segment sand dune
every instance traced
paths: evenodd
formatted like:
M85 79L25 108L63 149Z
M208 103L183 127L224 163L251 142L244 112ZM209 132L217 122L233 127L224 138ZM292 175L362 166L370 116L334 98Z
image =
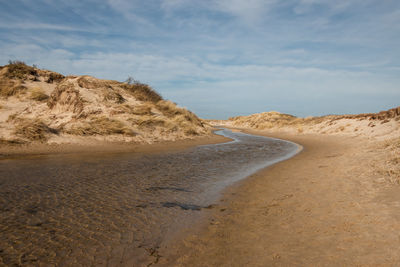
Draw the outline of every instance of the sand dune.
M223 121L211 121L212 123L234 127L248 128L273 132L283 132L297 134L308 134L306 133L336 135L357 136L368 137L378 139L390 139L400 136L400 106L386 111L382 111L378 113L374 113L351 115L331 115L319 117L310 117L302 118L274 111L255 114L244 116L233 117Z
M103 80L88 76L64 76L58 73L28 66L21 62L14 62L8 65L0 67L0 144L29 144L34 143L57 144L73 143L77 144L101 141L110 141L148 143L165 140L180 140L210 134L210 127L206 125L194 114L170 101L164 99L148 85L134 81L124 83L110 80Z

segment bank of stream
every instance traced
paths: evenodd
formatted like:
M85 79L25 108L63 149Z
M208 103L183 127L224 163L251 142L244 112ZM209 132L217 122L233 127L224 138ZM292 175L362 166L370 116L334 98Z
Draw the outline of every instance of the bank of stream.
M0 161L0 263L8 265L24 265L51 264L73 266L94 266L142 264L158 258L157 249L165 240L179 231L181 226L197 219L203 210L216 202L222 190L232 184L267 166L295 155L299 150L299 146L291 142L221 129L215 133L234 139L226 143L200 146L181 151L147 154L130 153L89 155L85 154L52 155L4 160Z

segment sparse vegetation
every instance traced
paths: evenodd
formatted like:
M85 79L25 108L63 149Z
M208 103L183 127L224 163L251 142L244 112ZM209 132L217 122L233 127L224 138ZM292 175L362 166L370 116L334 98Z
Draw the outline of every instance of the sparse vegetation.
M8 71L5 76L11 79L18 79L25 80L30 75L34 76L34 77L38 75L37 72L34 67L29 66L24 63L25 62L19 61L12 61L10 60L8 65L6 66L8 69Z
M42 121L38 119L31 121L33 120L24 119L20 119L18 123L15 127L15 134L22 137L23 138L33 141L42 141L42 142L47 140L49 134L58 134L58 130L56 129L51 128L46 124Z
M41 102L44 101L45 101L50 97L46 94L45 94L44 90L39 87L34 87L36 88L33 88L30 95L30 99Z
M129 80L129 78L125 84L123 84L123 88L129 92L137 99L141 101L149 101L155 103L163 99L155 90L148 85L135 80Z
M186 110L183 109L176 106L176 104L170 101L166 100L162 100L158 102L157 102L156 106L165 116L169 117L173 117L177 115L184 114Z
M8 139L0 138L0 145L19 145L26 144L26 141L24 141L20 139Z
M81 123L82 124L75 125L70 129L66 131L66 133L76 135L84 136L97 135L101 135L120 134L130 136L135 136L136 134L123 123L120 121L114 119L110 119L106 117L101 117L97 118L93 118L89 121Z
M380 164L373 166L376 170L377 174L382 176L390 183L400 185L400 138L397 138L385 141L382 146L377 149L382 149L386 151L387 157L382 165Z
M132 118L130 121L132 122L132 124L137 126L140 128L150 128L154 129L154 127L161 127L166 125L166 121L160 118L159 118L152 116L146 115L141 116L136 118Z
M17 96L22 93L24 93L27 89L26 87L19 82L17 82L10 80L3 79L1 80L0 81L0 96L5 98L13 96Z
M83 76L78 79L78 85L83 88L92 89L96 89L107 86L105 85L107 84L103 81L96 79L93 78L89 76Z
M120 104L126 101L122 96L122 95L117 92L113 91L115 90L110 90L105 93L104 98L105 100L114 102Z
M49 74L49 76L46 81L47 83L51 83L55 82L57 83L62 81L62 80L66 77L58 73L52 72Z
M82 112L84 107L82 98L80 96L79 91L74 88L74 84L70 83L60 83L56 88L50 96L48 100L47 104L49 108L53 108L59 103L65 107L68 110L78 114Z
M162 100L157 103L156 106L165 116L170 118L174 118L178 117L180 122L181 121L185 121L193 123L199 126L203 126L202 122L201 121L195 114L191 112L186 109L176 106L176 104L170 101Z
M0 144L18 143L20 139L27 143L34 142L46 142L55 137L54 134L60 133L78 136L101 136L106 140L127 140L139 142L153 142L159 140L174 140L187 138L194 135L211 133L208 129L196 115L170 101L166 101L149 86L133 79L129 79L124 83L108 80L102 80L89 76L64 76L57 73L28 66L24 62L14 61L8 65L0 67L0 97L5 98L16 96L7 100L7 120L0 123L3 130L2 136L7 139L0 140ZM57 143L74 137L61 135L57 137ZM36 101L48 104L39 106ZM76 142L81 142L81 138L76 138ZM120 138L129 136L133 138ZM51 121L51 126L46 123Z

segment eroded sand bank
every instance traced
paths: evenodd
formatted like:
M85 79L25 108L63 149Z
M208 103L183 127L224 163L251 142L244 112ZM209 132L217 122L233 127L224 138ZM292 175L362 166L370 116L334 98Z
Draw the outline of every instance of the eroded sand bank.
M400 224L399 222L400 188L387 182L377 171L376 160L385 156L385 152L377 148L375 143L362 138L340 136L277 134L273 136L292 141L304 146L304 150L295 157L267 168L229 188L225 193L219 204L209 211L208 217L193 231L188 233L184 240L171 245L159 254L164 255L159 265L184 266L325 266L396 266L400 261L400 254L398 249ZM252 133L263 134L263 132L251 131Z

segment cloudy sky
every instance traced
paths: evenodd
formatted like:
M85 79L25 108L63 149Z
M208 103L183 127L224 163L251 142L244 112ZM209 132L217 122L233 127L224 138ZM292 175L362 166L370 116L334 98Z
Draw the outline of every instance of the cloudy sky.
M68 0L0 0L0 64L5 65L10 60L19 60L65 74L87 74L102 78L123 81L129 76L152 86L166 98L190 109L204 118L223 118L273 110L301 116L349 113L375 112L400 105L400 1L396 0L178 0Z

